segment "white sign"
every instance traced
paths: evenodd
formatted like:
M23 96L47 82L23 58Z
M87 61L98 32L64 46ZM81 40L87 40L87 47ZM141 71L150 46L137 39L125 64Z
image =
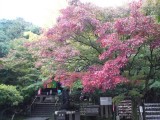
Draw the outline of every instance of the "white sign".
M100 97L100 105L112 105L112 97Z

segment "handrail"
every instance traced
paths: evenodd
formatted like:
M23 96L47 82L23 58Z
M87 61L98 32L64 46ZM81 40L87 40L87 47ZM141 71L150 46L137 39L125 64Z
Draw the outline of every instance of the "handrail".
M30 106L31 107L35 101L37 97L37 95L32 102Z
M30 105L27 109L30 109L30 114L31 112L32 105L34 104L34 103L37 97L38 96L36 96Z

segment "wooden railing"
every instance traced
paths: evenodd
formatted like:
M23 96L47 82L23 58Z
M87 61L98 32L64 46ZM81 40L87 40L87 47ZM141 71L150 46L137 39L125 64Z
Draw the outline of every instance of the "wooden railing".
M32 102L27 109L29 110L29 114L31 114L32 109L34 109L34 105L36 98L37 100L37 95Z

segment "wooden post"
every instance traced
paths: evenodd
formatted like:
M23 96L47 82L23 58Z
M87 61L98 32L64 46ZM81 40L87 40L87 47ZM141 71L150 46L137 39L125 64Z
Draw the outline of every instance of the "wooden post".
M80 112L75 112L75 120L80 120Z
M110 104L108 107L108 116L109 118L112 117L112 110Z
M44 102L43 101L43 96L40 96L40 103Z
M118 112L118 106L116 106L116 115L115 113L116 117L116 120L120 120L120 118Z
M105 117L108 118L108 107L109 106L105 105Z
M116 119L116 120L120 120L120 118L117 114Z
M104 111L103 106L103 105L100 106L101 112L100 110L101 116L102 118L103 116L103 112L104 114L103 109Z
M72 117L73 114L69 114L69 120L73 120Z

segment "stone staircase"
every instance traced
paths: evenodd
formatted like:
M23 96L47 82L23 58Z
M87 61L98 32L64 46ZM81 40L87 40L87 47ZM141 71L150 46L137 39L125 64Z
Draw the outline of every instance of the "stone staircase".
M144 103L145 116L146 120L160 120L160 103Z
M54 112L54 111L58 110L58 106L54 103L35 103L33 107L32 106L32 110L30 116L33 117L51 117Z

